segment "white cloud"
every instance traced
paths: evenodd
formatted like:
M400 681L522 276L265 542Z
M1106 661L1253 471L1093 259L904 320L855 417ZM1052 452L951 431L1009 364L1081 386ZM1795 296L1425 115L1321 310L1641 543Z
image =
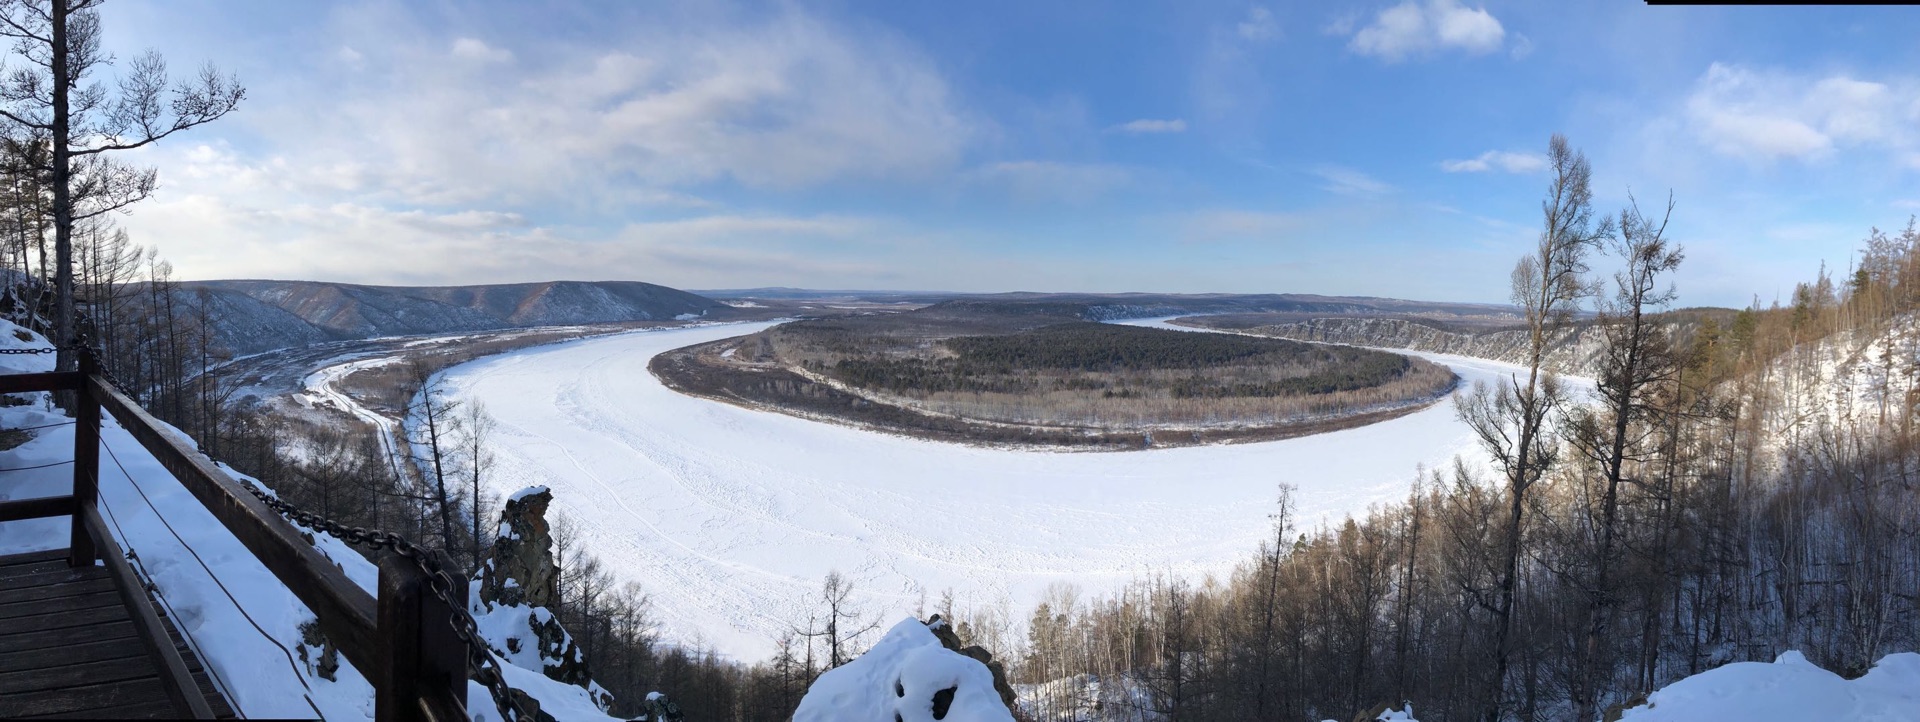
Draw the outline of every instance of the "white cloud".
M1269 8L1263 6L1255 5L1250 8L1246 17L1236 25L1236 32L1241 38L1255 42L1263 42L1278 37L1280 30L1277 22Z
M1138 134L1177 133L1187 131L1187 125L1184 119L1137 119L1114 127L1113 130L1127 133Z
M1322 189L1335 193L1345 195L1379 195L1392 191L1393 187L1360 171L1335 165L1325 165L1314 169L1313 173L1327 182Z
M979 137L981 124L958 106L941 74L912 49L885 35L857 34L792 8L744 25L677 25L672 28L637 27L621 49L550 49L521 57L473 38L446 38L443 56L417 42L383 42L377 37L355 38L368 66L385 76L326 90L339 93L335 111L319 118L306 107L247 107L249 114L269 117L279 137L300 139L283 147L290 171L333 178L341 190L394 202L440 204L557 202L615 207L636 197L660 197L719 180L757 187L796 188L850 180L927 178L959 164L963 151ZM425 28L381 28L399 38L430 32Z
M1107 164L1024 160L988 164L972 171L967 175L976 182L1002 188L1016 199L1032 202L1087 202L1125 185L1132 180L1132 174L1124 167Z
M1484 54L1500 49L1506 33L1501 23L1483 8L1468 8L1453 0L1406 0L1400 4L1381 11L1372 22L1353 34L1348 47L1355 52L1391 62L1448 49L1456 49L1472 54Z
M1472 159L1442 161L1441 168L1447 172L1485 172L1496 170L1517 174L1534 173L1546 169L1547 159L1541 154L1490 150Z
M769 268L757 278L780 281L782 267L798 278L888 278L895 272L872 253L834 252L827 240L885 245L913 235L874 219L758 212L735 205L758 191L948 178L989 128L963 107L933 63L884 29L852 28L788 5L779 12L622 27L616 44L515 44L512 51L431 27L403 4L344 14L323 35L324 65L272 79L278 91L244 105L244 113L185 139L137 151L138 162L162 168L162 189L123 221L141 244L156 246L188 277L282 277L389 283L484 282L591 277L713 284L727 282L721 258ZM247 143L230 145L218 140L228 127L251 127ZM1108 175L1092 172L1069 177L1112 185Z
M1889 149L1911 165L1917 138L1913 131L1915 103L1920 103L1920 86L1907 79L1891 84L1861 80L1842 75L1820 77L1755 69L1714 62L1695 85L1684 106L1685 121L1696 136L1713 150L1724 155L1762 161L1822 159L1845 147Z
M451 52L452 56L458 59L483 63L502 63L511 61L513 57L512 53L504 49L493 48L484 42L477 39L461 37L453 42Z

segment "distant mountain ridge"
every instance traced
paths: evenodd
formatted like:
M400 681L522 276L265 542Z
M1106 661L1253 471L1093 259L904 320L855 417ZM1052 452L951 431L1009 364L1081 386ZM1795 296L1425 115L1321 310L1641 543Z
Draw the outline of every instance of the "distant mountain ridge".
M1289 313L1346 315L1407 314L1480 318L1513 316L1514 308L1497 304L1428 302L1372 297L1343 297L1308 294L1182 294L1126 293L1100 294L1074 293L1047 294L1022 292L958 297L935 304L921 311L930 315L947 313L1037 316L1060 315L1095 321L1107 321L1164 316L1252 313Z
M319 342L384 336L495 330L508 328L673 319L685 316L727 315L731 308L712 299L656 284L630 281L579 282L575 281L436 287L377 286L309 281L249 280L217 280L180 283L181 290L191 294L204 290L218 324L216 335L220 343L240 355Z

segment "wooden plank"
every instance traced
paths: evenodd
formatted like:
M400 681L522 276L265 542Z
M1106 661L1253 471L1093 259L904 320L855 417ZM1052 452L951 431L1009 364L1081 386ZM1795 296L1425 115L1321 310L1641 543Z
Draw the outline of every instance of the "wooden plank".
M27 587L0 589L0 604L4 604L49 599L61 598L114 590L111 579L101 576L62 583ZM10 585L10 580L0 579L0 585ZM63 560L58 563L64 566Z
M0 695L9 695L152 677L154 673L152 662L143 656L20 670L0 674Z
M110 574L102 567L84 567L80 568L64 567L56 570L8 577L0 577L0 584L10 589L17 589L77 583L97 579L109 578Z
M301 531L248 493L236 480L171 432L144 410L98 376L90 376L85 383L89 394L171 472L246 548L316 615L323 634L364 674L371 676L385 661L373 643L376 609L374 597L349 579L341 569L314 548Z
M390 659L370 681L375 685L375 719L380 722L445 722L469 719L464 708L468 681L465 646L448 622L452 610L430 592L428 578L413 561L393 552L379 558L380 610L378 640L390 653ZM450 597L462 601L468 596L465 581L457 576ZM437 558L444 565L452 564L442 553Z
M82 374L75 372L41 372L0 375L0 394L42 391L76 390L82 387Z
M67 646L77 641L73 630L45 630L0 636L0 650L15 652L46 649ZM130 620L101 625L87 630L86 640L114 640L136 638L137 634Z
M172 708L163 701L157 701L124 705L108 708L84 711L30 716L23 719L167 719L173 716Z
M100 591L58 598L8 603L0 603L0 619L9 619L63 611L83 610L120 605L120 597L111 587Z
M71 633L78 635L84 634L86 628L129 619L129 611L122 603L110 606L90 609L70 610L52 609L36 615L0 619L0 637L38 630L77 630Z
M0 697L0 717L25 717L84 712L93 717L108 716L108 711L125 706L154 704L167 705L167 699L161 682L157 677L149 676L144 678L17 694Z
M67 550L60 550L58 558L26 562L0 567L0 585L12 586L10 580L17 577L62 571L69 568Z
M94 536L88 529L87 524L78 511L94 509L98 503L98 486L101 407L93 395L83 388L75 397L75 439L73 471L72 496L76 512L72 517L69 551L69 563L75 567L93 566L102 540L110 540L111 536ZM80 353L79 366L83 375L96 372L97 362L91 353Z
M0 569L23 564L32 564L49 560L66 559L68 550L62 549L49 550L0 556Z
M198 719L211 719L213 715L204 697L200 695L152 605L143 586L127 561L120 547L91 503L84 503L79 516L84 520L83 530L95 540L122 596L125 611L131 612L133 625L159 671L165 693L180 716Z
M76 664L126 658L146 659L146 652L136 639L130 637L114 640L92 641L66 645L58 650L59 659L66 663ZM0 652L0 673L45 666L51 653L45 650L17 651L5 650Z
M51 496L14 500L0 501L0 522L42 518L71 515L75 506L73 496Z

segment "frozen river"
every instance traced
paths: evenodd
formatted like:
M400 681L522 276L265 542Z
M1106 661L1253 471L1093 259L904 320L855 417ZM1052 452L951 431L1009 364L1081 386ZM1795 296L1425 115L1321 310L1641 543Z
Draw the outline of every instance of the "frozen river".
M1278 484L1297 486L1298 518L1308 525L1404 498L1419 464L1439 465L1462 453L1481 458L1448 401L1381 424L1265 443L1100 453L996 450L885 435L693 398L668 390L647 371L648 360L662 351L758 331L768 323L639 332L523 350L455 367L444 376L457 397L483 403L500 422L494 441L496 493L538 483L553 487L556 510L576 522L584 541L619 578L643 584L669 639L700 642L741 660L763 659L781 630L801 625L826 573L836 569L854 581L859 602L891 621L952 589L961 606L1009 603L1021 620L1049 583L1066 580L1097 593L1151 573L1226 574L1267 538ZM1501 378L1518 367L1483 360L1422 354L1451 367L1467 382Z

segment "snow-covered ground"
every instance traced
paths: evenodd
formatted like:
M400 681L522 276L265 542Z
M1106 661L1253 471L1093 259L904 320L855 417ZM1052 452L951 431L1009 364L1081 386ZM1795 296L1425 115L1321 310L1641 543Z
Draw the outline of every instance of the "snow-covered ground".
M456 367L444 375L455 396L483 402L500 423L495 439L497 494L535 483L552 487L557 511L578 523L584 542L621 578L643 584L671 637L707 642L722 653L753 661L766 657L780 631L802 623L826 573L838 569L856 584L856 598L883 619L898 619L952 589L960 607L1009 603L1016 618L1052 583L1066 580L1096 593L1157 572L1223 575L1267 537L1278 484L1295 484L1299 517L1309 525L1405 497L1419 465L1442 465L1458 454L1482 458L1449 402L1361 428L1275 442L1108 453L1058 453L980 448L886 435L688 397L665 388L646 370L649 359L662 351L762 330L769 323L629 333L509 353ZM1422 355L1451 367L1467 381L1500 379L1517 367L1472 358Z
M215 685L245 718L369 720L374 713L373 688L346 658L330 680L318 671L320 649L304 645L300 625L314 618L311 612L128 432L107 416L101 428L99 499L103 518L121 546L136 557L136 565L156 585L165 608L211 673ZM66 495L72 492L75 425L50 405L47 393L9 395L26 404L0 406L0 428L26 431L33 438L14 448L0 451L0 500ZM585 690L550 680L538 673L509 663L502 668L510 684L534 695L547 711L566 721L611 722L594 707ZM0 523L0 555L66 548L72 523L69 516ZM377 568L337 539L316 533L313 543L363 589L377 594ZM0 355L0 374L53 370L53 355ZM19 333L17 326L0 320L0 349L45 348L45 340ZM498 718L483 686L470 683L467 703L478 721ZM507 631L484 629L498 645Z
M1868 673L1852 681L1810 663L1801 653L1792 651L1781 654L1774 663L1746 662L1730 664L1683 679L1651 694L1646 704L1623 712L1621 722L1690 722L1708 720L1756 722L1920 722L1920 653L1891 654L1879 661Z

